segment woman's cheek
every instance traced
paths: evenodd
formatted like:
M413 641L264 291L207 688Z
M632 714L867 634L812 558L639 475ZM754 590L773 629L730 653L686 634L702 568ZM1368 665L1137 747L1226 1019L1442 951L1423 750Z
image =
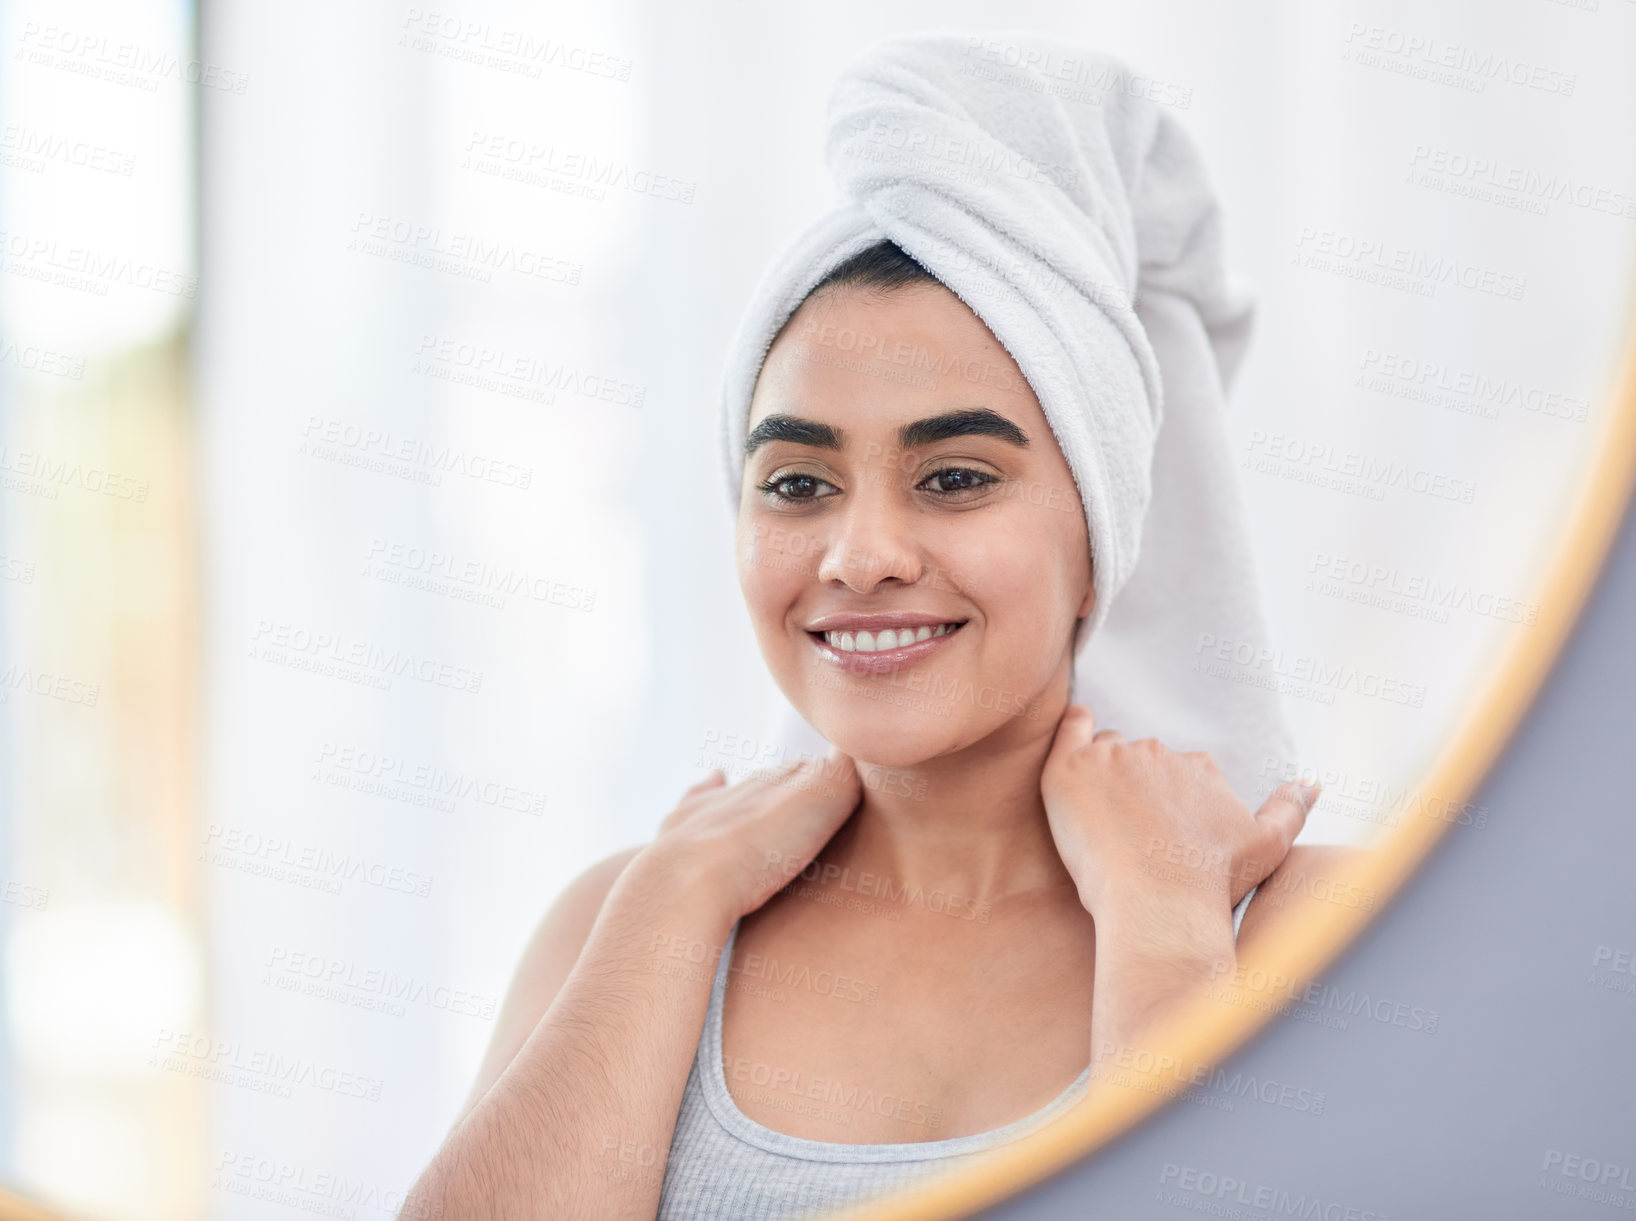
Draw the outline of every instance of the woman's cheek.
M760 574L763 580L770 575L797 580L810 576L816 571L822 537L810 530L781 521L762 518L749 521L741 531L740 550L742 563L752 572Z

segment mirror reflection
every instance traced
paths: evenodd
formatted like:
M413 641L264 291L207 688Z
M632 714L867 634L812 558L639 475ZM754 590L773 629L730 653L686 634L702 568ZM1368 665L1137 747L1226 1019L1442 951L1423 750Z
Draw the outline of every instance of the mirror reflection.
M1146 1056L1160 1022L1223 981L1280 924L1378 905L1359 865L1394 830L1427 817L1480 836L1486 812L1422 779L1509 648L1534 625L1575 487L1590 464L1629 315L1631 86L1610 33L1624 14L1552 5L1502 26L1473 4L1439 15L1267 10L1258 28L1195 4L1107 5L945 33L931 9L688 20L647 6L325 13L10 4L0 334L5 479L0 844L0 1179L80 1217L518 1214L785 1217L843 1206L1004 1151ZM1322 1113L1322 1082L1288 1081L1272 1103L1205 1073L1196 1100ZM1347 1004L1320 989L1292 1002L1322 1015Z

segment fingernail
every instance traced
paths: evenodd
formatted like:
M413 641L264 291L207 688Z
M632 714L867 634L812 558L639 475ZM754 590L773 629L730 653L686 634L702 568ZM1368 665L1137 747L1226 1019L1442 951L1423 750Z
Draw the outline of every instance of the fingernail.
M1321 783L1300 782L1299 790L1302 801L1309 807L1315 803L1321 788Z

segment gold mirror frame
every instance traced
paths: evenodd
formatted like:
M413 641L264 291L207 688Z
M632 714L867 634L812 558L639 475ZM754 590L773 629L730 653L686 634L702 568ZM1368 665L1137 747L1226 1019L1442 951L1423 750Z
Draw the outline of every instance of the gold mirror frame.
M1636 328L1628 330L1618 381L1597 440L1589 447L1589 470L1566 516L1562 545L1539 585L1539 617L1532 631L1513 640L1487 683L1476 690L1469 710L1424 777L1418 791L1436 793L1455 807L1470 800L1531 707L1582 613L1636 490ZM1218 1064L1272 1020L1275 1007L1219 1006L1204 1001L1177 1015L1149 1040L1154 1059L1166 1055L1161 1067L1122 1069L1122 1084L1093 1083L1088 1095L1059 1119L977 1163L828 1216L837 1221L958 1221L1030 1188L1128 1132L1179 1092L1164 1070L1177 1064ZM1270 920L1262 937L1240 960L1242 966L1276 970L1301 984L1332 963L1382 909L1454 823L1419 810L1371 848L1348 878L1379 896L1369 910L1314 903L1298 921Z

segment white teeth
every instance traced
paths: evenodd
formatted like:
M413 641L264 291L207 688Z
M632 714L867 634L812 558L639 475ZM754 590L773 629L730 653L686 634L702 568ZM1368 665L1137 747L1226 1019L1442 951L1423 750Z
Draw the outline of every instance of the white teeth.
M880 652L899 648L935 637L947 634L959 625L952 623L945 623L935 626L923 625L918 628L887 629L877 632L828 632L823 635L828 643L840 652Z

